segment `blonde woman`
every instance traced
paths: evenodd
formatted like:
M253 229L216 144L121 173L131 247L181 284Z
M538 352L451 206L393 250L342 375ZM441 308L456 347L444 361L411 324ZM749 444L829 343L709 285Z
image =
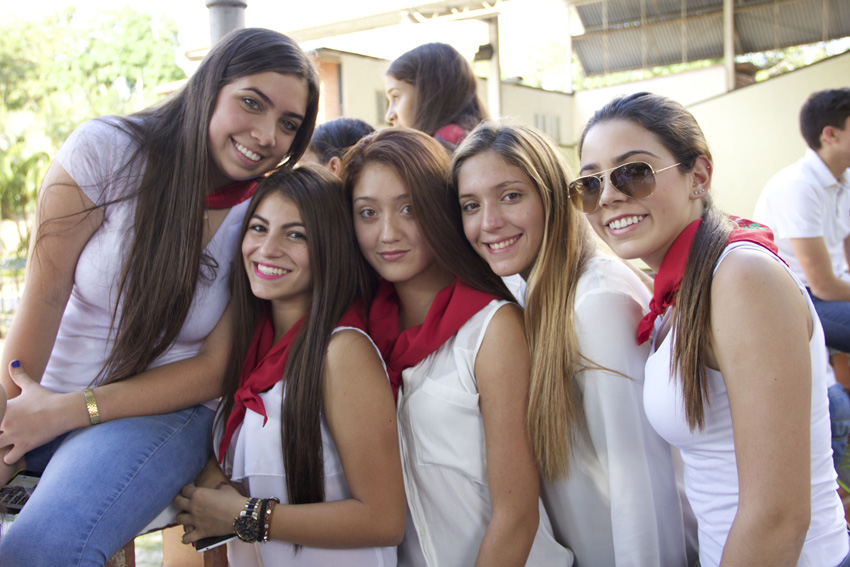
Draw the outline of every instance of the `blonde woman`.
M569 205L567 189L571 176L559 151L537 131L521 125L486 122L475 129L456 151L451 166L452 185L458 194L466 237L498 276L520 275L527 281L526 332L532 355L528 422L535 458L544 480L541 493L558 540L575 552L578 566L683 566L687 564L682 513L673 473L670 448L649 426L642 405L643 370L649 348L635 344L634 330L649 301L649 291L634 272L619 260L600 254L584 217Z

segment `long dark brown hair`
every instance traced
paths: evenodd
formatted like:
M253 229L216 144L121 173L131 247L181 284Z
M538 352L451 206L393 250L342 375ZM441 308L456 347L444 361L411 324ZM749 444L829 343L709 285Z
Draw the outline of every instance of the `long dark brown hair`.
M450 45L442 43L428 43L417 47L403 54L393 61L386 74L398 80L409 83L415 87L414 122L413 127L432 136L442 127L451 124L455 124L467 130L471 130L481 121L489 117L477 93L477 81L470 65L464 57Z
M289 170L278 170L262 181L246 213L238 242L244 238L257 207L270 194L279 194L292 201L298 209L305 227L312 282L311 306L291 347L283 375L286 393L282 403L281 436L289 502L295 505L324 501L324 476L322 450L321 417L323 410L322 386L327 346L334 328L356 299L366 297L365 264L354 240L351 215L343 195L339 179L321 167L308 165ZM232 302L235 324L233 348L226 371L225 388L215 426L221 431L232 410L244 360L261 315L269 312L270 302L253 296L240 251L235 265L244 267L234 269L231 279Z
M572 175L560 151L541 133L527 126L506 122L483 122L460 145L453 156L450 172L453 195L457 207L459 172L466 160L487 151L493 151L508 163L521 169L534 184L541 198L544 214L544 229L540 250L528 277L527 305L524 311L525 329L531 355L531 371L528 414L527 418L532 445L538 467L545 479L553 479L567 475L574 439L582 423L581 397L573 378L588 365L579 351L574 321L576 291L579 281L596 249L590 227L583 215L569 203L568 188Z
M96 381L106 383L124 379L143 371L175 341L189 312L199 276L211 278L218 266L202 250L205 198L210 189L212 164L208 134L209 123L220 91L224 86L242 77L265 72L274 72L301 77L307 86L308 99L305 117L280 168L291 168L308 147L318 110L319 82L313 64L296 43L282 34L267 29L244 29L233 32L221 40L205 58L196 72L180 90L161 104L120 120L121 126L139 145L118 177L145 168L139 188L129 197L137 196L133 239L117 285L118 297L112 323L116 341ZM123 296L133 300L119 302Z
M433 254L436 264L471 287L507 300L514 300L503 281L490 270L488 265L474 250L464 236L460 207L446 180L449 158L443 147L437 141L420 131L408 128L394 127L366 137L356 144L344 157L342 177L350 215L353 208L353 190L367 164L379 164L391 168L403 181L410 197L414 218L418 228Z
M715 265L724 249L733 227L732 222L713 205L709 192L702 198L703 208L702 222L696 233L686 265L681 285L676 297L676 314L671 332L675 332L670 372L674 375L677 368L682 380L686 416L691 430L704 427L704 406L708 393L706 370L711 334L711 287ZM676 101L656 94L642 92L615 99L596 112L585 127L578 146L580 157L585 137L594 125L614 120L626 120L636 124L653 134L680 164L678 168L683 174L693 170L698 158L704 157L711 163L711 154L704 135L692 114Z

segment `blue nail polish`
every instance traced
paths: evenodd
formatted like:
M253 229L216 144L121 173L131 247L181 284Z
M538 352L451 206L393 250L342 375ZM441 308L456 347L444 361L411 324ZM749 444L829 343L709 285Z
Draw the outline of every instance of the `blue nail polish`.
M19 360L14 360L13 362L12 360L11 366L14 368L19 368L20 366L21 365Z

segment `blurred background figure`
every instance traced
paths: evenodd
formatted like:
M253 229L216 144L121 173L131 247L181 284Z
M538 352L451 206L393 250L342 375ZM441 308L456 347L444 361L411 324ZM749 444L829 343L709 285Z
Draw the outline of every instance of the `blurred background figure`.
M324 166L333 173L339 175L341 168L342 158L347 150L363 137L375 131L371 125L360 119L341 117L324 123L315 128L310 145L302 158L301 163L314 163Z
M476 78L470 65L464 57L450 45L442 43L429 43L417 47L398 57L390 66L385 76L386 92L388 103L386 121L395 126L403 126L420 130L434 137L448 150L453 151L463 138L480 122L489 117L477 93Z

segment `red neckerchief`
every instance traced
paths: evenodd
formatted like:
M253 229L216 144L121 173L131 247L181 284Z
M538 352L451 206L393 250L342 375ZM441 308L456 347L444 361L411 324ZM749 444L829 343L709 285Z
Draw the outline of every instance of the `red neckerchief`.
M251 198L253 196L260 179L249 179L251 180L237 181L227 185L207 195L206 204L208 209L219 209L230 208Z
M234 405L227 419L225 428L219 447L219 463L221 463L235 431L242 422L248 409L264 417L264 426L268 420L263 401L258 395L268 390L283 378L285 366L291 346L298 334L303 318L298 321L278 342L274 343L275 331L271 316L266 312L259 322L243 364L239 385L234 397ZM360 313L359 303L350 308L337 325L357 328L365 331L365 324Z
M370 334L384 358L395 398L402 383L402 371L417 364L447 341L475 314L497 297L471 288L459 281L454 282L440 291L434 299L423 323L400 332L398 317L398 299L393 285L382 279L370 308L369 317Z
M664 313L667 308L675 304L677 291L679 290L693 241L702 219L697 219L688 225L676 239L667 252L654 279L654 293L649 307L650 311L640 322L637 331L637 344L643 344L651 335L656 318ZM731 232L726 245L740 241L747 241L760 245L778 256L778 250L773 240L773 234L769 227L735 216L728 217L738 226Z
M435 132L434 138L441 139L455 146L459 145L461 141L465 138L468 133L468 131L455 124L451 124L444 126Z

